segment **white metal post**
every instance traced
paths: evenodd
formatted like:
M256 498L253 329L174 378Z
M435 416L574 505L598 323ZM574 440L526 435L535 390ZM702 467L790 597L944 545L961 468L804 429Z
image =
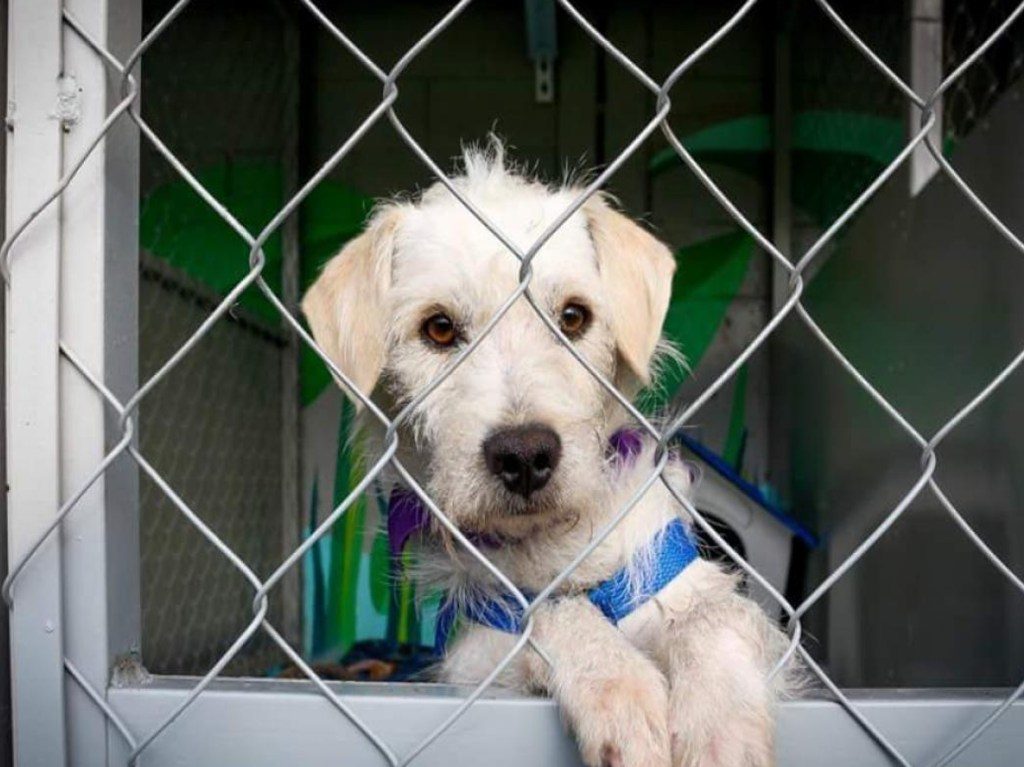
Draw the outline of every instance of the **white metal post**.
M943 77L943 0L912 0L910 7L910 85L921 97L927 97L937 88ZM910 194L915 197L940 169L925 146L920 146L915 151L910 163ZM936 119L928 138L941 150L943 137L942 101L940 97L933 106ZM908 135L913 136L921 127L921 111L913 104L908 110Z
M123 402L137 389L138 182L139 172L138 130L125 116L115 123L63 194L60 329L62 342ZM114 663L139 652L141 639L137 466L125 456L111 466L72 510L63 526L65 652L96 691L106 689ZM82 486L123 434L116 415L74 367L65 360L60 370L62 494L65 499ZM81 157L102 127L103 121L121 99L119 76L69 27L64 28L65 86L74 100L75 122L67 125L64 140L66 165ZM123 62L138 42L141 25L140 0L65 0L65 7L96 41ZM119 739L100 710L77 684L69 680L67 699L69 762L74 765L108 765L108 738Z
M60 238L58 205L50 205L14 245L6 309L7 426L9 561L15 562L25 553L56 515L59 504L58 347L58 303ZM61 130L58 112L58 85L61 72L61 4L59 0L10 0L8 21L7 192L6 206L8 231L15 226L57 186L61 167ZM14 751L17 765L59 766L66 763L60 543L52 536L28 565L15 587L16 606L10 617Z

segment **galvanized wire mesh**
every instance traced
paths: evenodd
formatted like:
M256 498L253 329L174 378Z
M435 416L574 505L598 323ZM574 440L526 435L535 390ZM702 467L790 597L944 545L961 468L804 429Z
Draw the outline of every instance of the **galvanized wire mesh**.
M281 355L286 343L280 331L239 309L213 328L193 354L184 359L174 378L156 387L139 409L139 448L190 504L202 509L205 521L257 572L270 572L279 560L282 519L280 511L282 454L280 397ZM140 487L140 544L143 632L142 653L150 672L168 674L193 674L206 669L219 657L244 625L235 607L245 600L247 585L214 549L204 545L155 483L143 480ZM156 371L216 304L217 297L205 286L153 257L144 257L139 278L139 371L143 380ZM253 640L229 667L228 673L255 675L273 665L277 657L267 641ZM280 601L270 615L280 620Z
M240 238L249 250L248 271L187 338L174 349L127 401L117 399L66 344L61 346L62 356L96 391L120 419L124 436L97 467L86 484L67 499L48 530L13 568L4 584L4 595L11 604L12 588L27 561L94 482L117 460L132 460L174 508L235 569L251 590L252 613L243 629L177 707L153 731L133 734L99 692L78 671L72 658L65 661L67 672L119 730L130 747L133 764L152 742L167 731L256 634L262 634L279 647L341 714L359 728L391 766L408 764L443 735L531 640L532 616L508 654L442 723L408 753L396 754L327 687L275 628L268 595L309 548L323 536L388 464L420 498L438 522L518 600L529 617L628 513L645 490L663 480L669 438L695 415L792 314L922 452L920 476L871 533L799 605L790 604L723 540L686 498L664 483L701 529L778 602L786 618L792 642L775 671L797 654L893 762L909 764L895 746L857 709L802 646L801 618L876 544L921 493L932 493L975 547L1023 594L1024 584L970 527L934 479L939 444L1024 362L1024 350L931 436L923 434L883 397L822 330L801 303L809 267L838 233L919 146L924 144L950 180L1015 249L1024 253L1024 245L961 179L927 136L936 119L932 107L986 54L1024 10L1024 3L1012 9L945 78L933 93L918 94L823 0L815 0L825 18L920 114L920 127L896 156L803 253L782 253L756 229L679 141L670 124L672 90L683 76L742 21L758 0L746 0L715 33L685 57L664 82L656 82L608 40L567 0L558 3L570 19L654 97L655 108L645 126L529 248L519 249L460 192L404 126L396 110L400 92L398 80L410 63L465 11L471 0L457 2L390 70L383 70L323 15L311 0L298 0L343 48L382 83L382 99L361 125L258 234L247 231L199 181L142 118L136 106L137 84L131 74L141 58L191 2L179 0L124 62L117 61L68 14L64 20L121 78L123 97L89 146L94 150L116 120L133 120L146 140ZM257 576L246 556L239 554L146 458L146 449L131 442L141 405L148 403L171 372L194 356L244 290L259 290L300 337L351 390L358 391L317 346L263 278L266 242L317 184L341 161L369 129L386 118L411 152L497 237L520 264L520 282L478 336L398 414L391 419L363 394L358 395L369 413L386 428L386 449L361 482L308 539L263 579ZM527 300L571 355L628 411L659 446L655 468L631 500L557 578L531 602L464 537L395 457L400 427L417 407L470 355L516 301ZM787 296L762 330L717 378L668 426L658 430L575 350L535 302L530 292L531 262L542 245L656 131L660 131L693 174L726 211L789 276ZM25 222L18 222L0 250L0 259L6 274L11 246L35 217L58 197L85 161L76 157L59 184ZM966 733L936 764L947 764L983 733L1024 691L1023 683L986 719Z
M944 97L944 135L947 140L957 140L967 135L979 120L983 119L998 99L1024 72L1024 30L1017 26L1009 29L985 53L969 71L952 86ZM1010 0L959 0L948 5L945 12L943 61L946 68L953 66L981 44L1013 9L1014 3Z

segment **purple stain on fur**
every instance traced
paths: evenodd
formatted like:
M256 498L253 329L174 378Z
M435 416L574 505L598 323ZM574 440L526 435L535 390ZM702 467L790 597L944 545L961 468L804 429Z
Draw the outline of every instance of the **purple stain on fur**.
M392 557L399 557L410 538L428 529L430 525L430 513L418 496L410 491L396 488L392 492L389 500L387 516L387 530L389 549ZM496 548L504 544L501 539L495 536L466 532L466 537L477 547Z
M609 446L619 463L632 463L642 450L643 444L641 433L637 429L623 428L613 433L609 439Z
M430 516L420 499L412 492L396 488L391 493L388 506L387 525L389 547L392 557L398 557L402 552L409 538L415 534L423 531L429 526Z

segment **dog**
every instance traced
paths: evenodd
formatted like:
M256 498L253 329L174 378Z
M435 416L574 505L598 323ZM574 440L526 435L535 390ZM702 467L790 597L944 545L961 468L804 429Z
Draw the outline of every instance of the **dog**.
M495 683L527 693L547 693L555 698L587 765L606 767L763 767L774 763L774 719L777 702L790 684L785 673L769 678L787 640L757 605L740 593L735 572L694 556L651 590L649 573L665 575L663 561L693 548L687 513L661 481L656 481L551 596L533 611L531 641L503 668ZM655 442L631 430L627 411L572 355L524 295L435 390L412 410L398 432L397 458L449 519L524 594L540 593L606 527L655 471ZM441 182L418 195L380 204L363 232L330 260L303 299L303 310L317 344L353 385L393 418L466 347L518 286L521 263ZM660 339L677 263L666 246L600 194L593 196L544 243L533 261L528 295L583 359L630 399L652 383L660 356L673 353ZM447 615L461 615L460 630L448 643L438 673L444 682L475 685L489 675L517 643L526 617L494 577L434 520L418 544L418 578L445 589ZM581 192L579 184L547 185L507 162L501 143L465 150L460 173L450 182L524 252ZM592 594L618 577L628 613L611 619ZM686 465L672 458L664 469L667 481L683 495L694 480ZM370 456L383 450L384 431L374 418L361 418ZM624 434L633 447L612 450L610 441ZM685 530L667 549L665 530ZM402 484L392 471L386 480L398 494ZM496 604L512 616L488 619Z

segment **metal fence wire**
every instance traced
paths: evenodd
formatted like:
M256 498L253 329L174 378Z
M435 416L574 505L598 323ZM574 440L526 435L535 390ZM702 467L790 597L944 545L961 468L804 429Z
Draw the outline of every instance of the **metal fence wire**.
M787 316L795 315L830 354L921 451L920 474L913 486L855 550L799 604L791 604L725 542L687 499L672 492L702 530L779 603L792 641L777 669L797 655L863 729L894 762L907 766L908 760L867 719L802 647L801 619L885 534L921 493L932 493L971 543L1022 593L1024 584L971 528L934 478L940 443L1024 362L1024 350L932 435L921 434L848 360L801 303L809 267L840 230L917 149L923 146L963 195L1017 251L1024 253L1024 245L957 174L930 137L937 101L957 85L1024 10L1021 2L929 93L917 93L857 35L825 0L815 0L823 15L920 114L919 128L896 156L804 253L782 253L750 222L680 142L669 121L673 86L744 19L758 1L746 0L722 26L683 59L663 82L656 81L604 36L567 0L558 0L565 14L654 97L655 110L644 127L528 249L520 249L465 197L407 130L398 113L399 79L410 63L465 11L472 0L459 1L388 70L374 62L310 0L297 0L330 35L382 83L382 98L358 128L280 210L261 232L248 232L145 123L138 108L139 87L133 73L144 54L191 2L179 0L124 61L119 61L65 11L64 21L120 78L122 99L107 117L82 156L72 159L55 189L23 220L14 223L0 250L0 263L7 278L13 246L31 222L57 199L115 123L129 119L176 173L233 229L249 249L249 270L202 321L198 328L161 363L132 396L120 400L88 368L73 348L61 343L61 355L120 419L123 437L94 469L87 482L69 496L46 531L11 568L2 589L9 606L17 596L17 581L26 564L88 490L117 461L132 460L175 508L244 578L251 589L252 612L244 629L182 700L151 732L131 732L100 691L78 671L74 658L65 658L65 669L127 741L132 764L179 719L253 637L262 632L310 679L326 700L373 742L388 765L407 765L450 728L531 641L532 614L628 513L643 492L664 478L668 439L687 423L769 338ZM140 407L175 368L183 364L247 289L260 290L282 319L352 391L358 391L317 345L263 278L264 244L319 183L337 166L376 123L387 120L409 149L508 250L519 263L520 282L478 336L394 418L389 418L363 394L358 395L368 412L387 429L386 449L350 494L317 529L265 579L259 579L244 557L227 546L151 464L133 437ZM660 445L655 468L635 496L552 583L531 602L454 526L396 458L399 429L417 407L452 373L519 299L528 301L565 347ZM670 425L657 429L579 355L535 302L530 291L532 259L555 231L614 175L623 163L658 130L695 176L727 212L788 275L788 295L758 335ZM268 595L310 547L325 535L388 464L420 498L438 522L520 602L529 618L516 644L490 674L433 731L407 753L396 753L322 681L272 623ZM985 719L965 733L936 764L947 764L976 740L1024 693L1023 682Z
M965 136L977 122L983 119L1009 85L1015 81L1024 70L1024 32L1017 27L1005 32L976 64L953 84L944 96L944 135L948 140ZM949 5L946 10L943 61L948 68L961 61L986 39L1012 9L1015 4L1007 0L991 0L985 3L960 0Z

